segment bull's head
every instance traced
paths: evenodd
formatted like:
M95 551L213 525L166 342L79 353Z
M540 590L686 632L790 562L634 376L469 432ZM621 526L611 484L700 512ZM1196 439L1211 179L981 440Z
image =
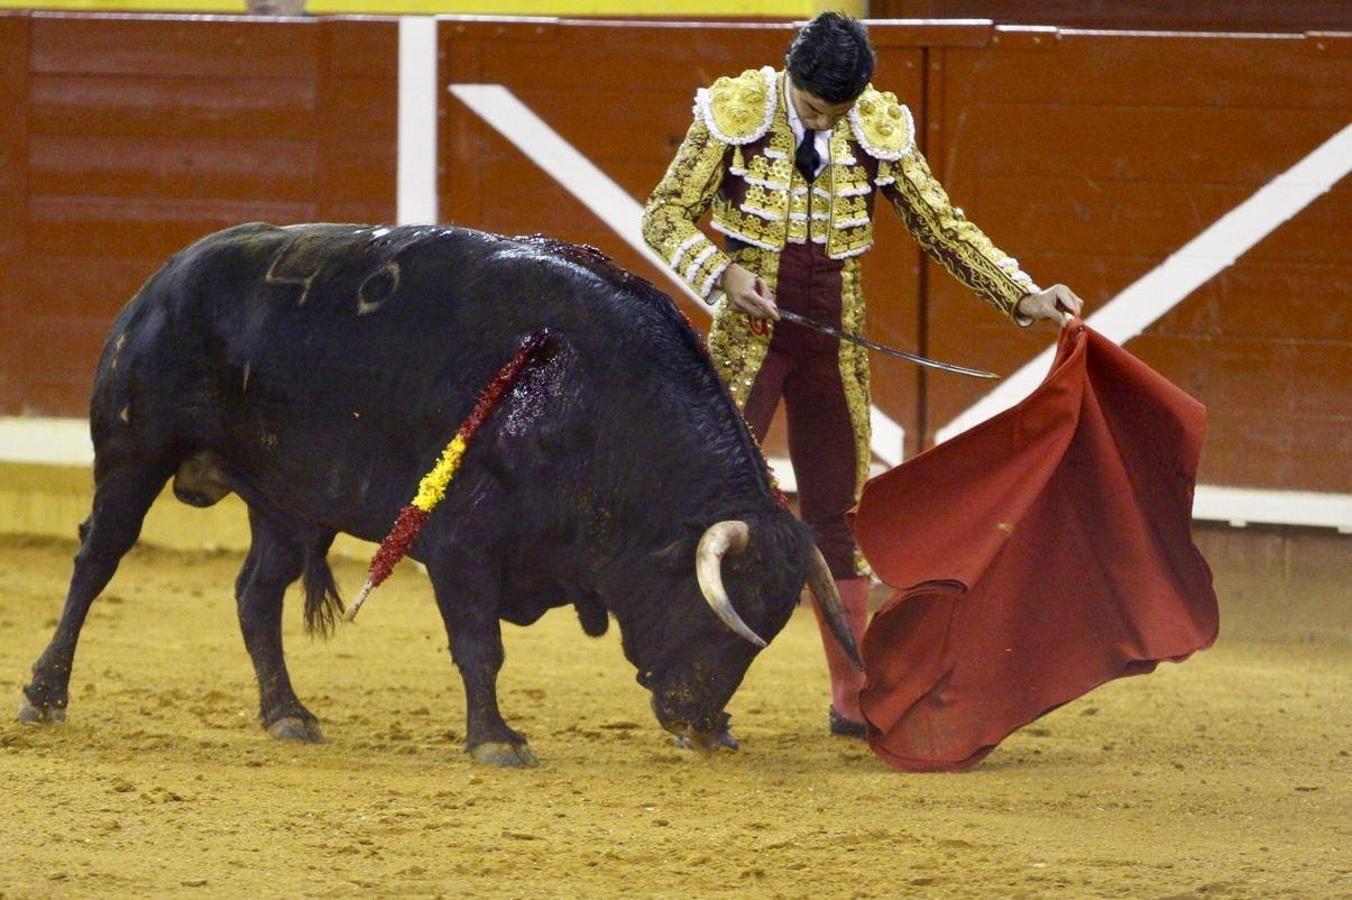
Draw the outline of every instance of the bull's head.
M805 583L839 644L861 669L862 664L827 565L805 529L795 522L790 526L777 516L768 521L758 518L754 525L742 520L719 521L705 529L694 549L694 579L700 597L714 616L694 610L678 616L679 603L669 608L669 614L646 640L633 641L625 634L626 651L640 667L639 681L651 690L654 711L663 727L694 746L710 750L727 741L728 715L723 711L759 650L785 625ZM689 568L681 579L690 586Z

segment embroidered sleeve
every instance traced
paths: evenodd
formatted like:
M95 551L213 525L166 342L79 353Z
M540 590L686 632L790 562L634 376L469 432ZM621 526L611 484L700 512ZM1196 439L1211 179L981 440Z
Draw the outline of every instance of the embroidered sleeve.
M1016 312L1017 304L1026 295L1040 290L1029 275L1021 270L1017 261L995 246L983 232L967 219L962 209L953 206L946 192L932 174L923 156L915 148L898 160L881 163L876 181L909 230L925 250L959 280L1021 326L1029 325L1032 321Z
M718 190L724 174L726 146L713 136L701 117L697 116L663 178L652 192L643 214L642 229L644 239L653 250L665 259L684 281L701 297L709 297L731 260L696 227L696 223L709 207Z

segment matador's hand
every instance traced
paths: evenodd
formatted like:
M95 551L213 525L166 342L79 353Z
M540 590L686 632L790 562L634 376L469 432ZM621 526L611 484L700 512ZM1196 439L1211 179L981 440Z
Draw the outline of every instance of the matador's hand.
M1063 284L1056 284L1039 292L1026 295L1020 300L1016 309L1018 314L1032 320L1049 319L1060 325L1066 324L1071 316L1080 316L1084 302L1076 294Z
M769 318L778 320L779 316L776 308L774 294L762 280L740 265L732 263L724 271L721 278L721 285L732 307L758 320Z

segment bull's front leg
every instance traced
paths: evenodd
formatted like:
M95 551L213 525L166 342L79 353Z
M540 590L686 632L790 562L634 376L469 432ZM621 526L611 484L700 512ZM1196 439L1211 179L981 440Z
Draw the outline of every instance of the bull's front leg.
M483 584L497 583L485 580L475 584L465 577L467 572L454 563L428 561L428 567L440 611L447 630L452 658L461 674L465 691L467 722L465 748L476 761L484 764L514 767L537 765L537 761L524 736L507 725L499 710L495 680L505 658L497 610L497 598L484 596Z

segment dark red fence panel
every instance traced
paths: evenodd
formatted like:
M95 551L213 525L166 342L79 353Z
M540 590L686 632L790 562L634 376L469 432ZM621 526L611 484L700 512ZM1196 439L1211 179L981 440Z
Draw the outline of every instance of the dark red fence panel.
M326 18L272 22L245 18L0 12L0 414L82 415L96 357L112 316L169 254L210 230L250 220L392 221L396 212L399 26L393 19ZM958 205L1041 282L1066 281L1098 309L1352 121L1352 36L1325 33L1277 35L1140 34L995 27L990 23L876 23L871 32L880 52L876 82L910 105L932 166ZM438 189L443 220L509 233L541 232L594 245L679 295L661 273L546 171L549 162L517 147L445 89L456 84L499 84L640 204L660 177L689 123L693 92L720 75L780 61L794 27L788 23L700 23L443 19L439 23ZM1349 492L1352 380L1352 188L1344 178L1151 323L1128 347L1210 405L1212 427L1202 475L1207 482L1270 488ZM873 338L1003 372L1015 372L1050 341L1050 333L1017 331L921 255L890 211L878 210L878 247L864 263ZM882 358L875 360L875 402L906 430L911 453L984 395L982 384L918 371Z
M1347 37L1194 37L1001 29L986 47L934 50L928 122L936 170L971 214L1043 284L1064 280L1096 309L1352 122L1352 64ZM1128 348L1209 404L1211 428L1202 479L1232 485L1347 491L1352 481L1346 462L1352 452L1352 319L1346 312L1352 284L1352 185L1343 180L1166 313ZM941 356L982 345L995 368L1012 372L1049 338L1012 332L1003 323L971 314L965 290L940 274L929 282L930 347ZM938 429L978 398L984 389L975 383L932 379L927 397L930 429Z
M1352 30L1352 5L1339 0L1176 0L986 0L870 0L870 15L876 18L981 18L1003 23L1076 27L1171 31L1193 29L1215 32L1242 31L1298 32L1308 30Z
M252 219L281 223L321 220L389 221L394 217L398 40L394 21L362 20L258 21L234 17L35 14L15 20L30 32L20 56L7 48L3 62L27 77L3 83L25 86L26 140L20 152L26 187L20 234L27 278L19 349L4 372L19 387L5 399L4 412L83 415L95 362L113 315L171 253L208 232Z
M29 310L27 287L27 268L24 263L27 223L27 188L28 80L27 49L29 37L29 21L26 15L0 11L0 106L5 112L0 118L0 410L19 410L25 407L25 392L19 363Z

